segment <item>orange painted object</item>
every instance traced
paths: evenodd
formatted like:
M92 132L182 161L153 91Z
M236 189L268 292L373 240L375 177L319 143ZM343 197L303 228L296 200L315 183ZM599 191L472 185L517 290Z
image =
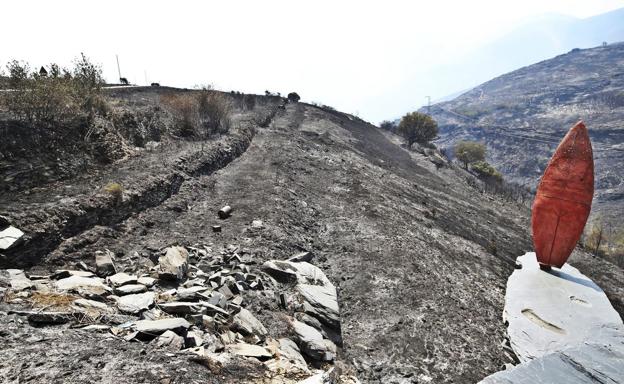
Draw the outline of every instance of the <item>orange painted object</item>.
M561 268L574 249L582 233L590 212L594 189L594 169L592 148L588 132L584 124L581 120L570 129L557 148L546 169L538 187L532 207L532 234L537 259L543 269L547 269L551 266Z

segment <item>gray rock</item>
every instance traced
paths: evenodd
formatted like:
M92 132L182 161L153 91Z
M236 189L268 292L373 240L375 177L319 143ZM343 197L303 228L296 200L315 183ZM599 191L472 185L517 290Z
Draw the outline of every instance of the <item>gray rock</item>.
M222 293L217 291L213 291L210 295L208 302L213 305L218 306L225 309L227 305L227 298Z
M167 248L165 255L159 258L159 278L164 279L182 281L186 278L188 270L188 252L185 248L177 246Z
M70 312L48 311L9 311L8 314L16 314L22 316L27 316L28 322L38 325L43 325L64 324L76 319L74 313Z
M302 369L307 369L307 364L299 349L297 345L293 340L286 338L282 338L278 340L279 344L279 348L281 352L280 355L294 365Z
M530 383L540 384L569 383L587 384L598 383L624 383L624 330L620 327L609 327L595 331L600 334L598 343L593 341L579 344L577 346L550 353L507 370L496 373L480 382L486 384L502 383L509 384L515 383L519 384Z
M104 277L116 274L116 268L113 261L114 255L111 251L107 250L103 251L95 251L96 274L101 277Z
M334 289L332 284L321 269L307 262L298 262L279 260L269 260L263 264L263 269L277 280L284 282L297 282L302 284L319 285Z
M146 293L132 294L126 295L119 298L117 302L117 306L119 310L126 313L130 313L135 314L147 309L153 305L155 296L153 292L144 292Z
M128 284L136 284L138 279L136 275L130 275L126 273L122 272L120 272L108 277L107 276L107 280L112 286L117 287L122 286Z
M334 343L329 340L323 338L322 334L314 328L308 325L293 319L292 323L294 332L298 340L302 350L305 354L314 359L320 361L333 361L335 358L337 349Z
M567 264L560 270L553 269L548 272L541 271L539 267L534 253L528 253L517 259L522 265L522 269L515 269L508 281L503 319L509 323L508 331L511 347L522 363L544 355L594 340L597 334L596 330L611 325L622 326L622 320L610 303L604 292L592 281L574 268Z
M102 279L94 277L83 277L74 275L57 281L55 283L56 288L59 290L75 291L81 294L88 294L101 295L112 291L111 288L104 284Z
M173 352L181 350L184 346L184 338L181 336L170 330L167 330L158 337L153 342L155 346Z
M155 285L155 284L157 280L149 276L142 276L137 279L137 283L140 284L144 285L149 288L150 288Z
M253 220L251 224L251 227L255 229L259 229L263 228L263 221L261 220Z
M233 316L232 330L239 332L245 336L252 335L256 335L264 338L268 333L266 329L260 321L254 317L252 313L245 308L241 308L239 312Z
M94 300L82 299L83 298L75 300L72 304L79 307L84 308L91 309L89 308L108 311L110 309L107 304L97 301Z
M26 276L23 270L15 269L9 269L5 271L7 271L10 285L13 290L18 291L34 288L35 284Z
M276 260L269 260L264 263L262 267L263 270L277 280L281 282L289 282L287 283L297 282L298 278L297 277L296 268L294 268L287 262Z
M93 277L96 275L92 272L83 270L69 270L64 269L60 270L56 270L52 276L50 277L53 279L62 279L73 276L84 277L88 278Z
M185 339L185 347L188 348L198 347L202 345L204 341L203 340L203 332L202 332L198 330L194 330L192 331L188 331L186 336Z
M6 250L15 246L19 245L23 238L24 233L17 228L12 226L8 226L8 227L0 231L0 250Z
M5 216L0 215L0 230L2 230L10 226L11 223L9 219Z
M189 322L182 318L165 318L167 319L151 320L142 320L136 321L133 325L133 327L136 331L147 334L160 334L166 331L171 331L175 332L179 334L184 334L190 326Z
M192 300L209 300L209 295L205 294L209 292L209 289L204 286L192 286L194 287L178 289L177 294L177 299L181 301Z
M340 329L340 319L336 291L333 285L329 286L324 286L304 284L298 284L296 288L297 290L305 300L304 307L305 312L317 318L322 322L334 329Z
M236 355L248 357L253 357L261 359L268 359L272 357L272 354L265 348L261 346L243 343L236 344L230 344L227 348L230 352Z
M119 287L114 288L114 293L118 295L125 295L129 294L142 293L147 291L147 287L141 284L126 284L128 285L123 285Z
M198 302L207 310L208 314L209 314L213 315L220 314L227 317L229 314L227 311L217 306L213 305L208 302L202 301Z
M304 251L299 253L298 253L289 258L288 261L295 262L310 262L313 258L313 253L308 251Z
M169 302L167 303L161 303L158 305L161 310L167 313L172 314L181 314L183 315L201 313L204 306L196 302Z

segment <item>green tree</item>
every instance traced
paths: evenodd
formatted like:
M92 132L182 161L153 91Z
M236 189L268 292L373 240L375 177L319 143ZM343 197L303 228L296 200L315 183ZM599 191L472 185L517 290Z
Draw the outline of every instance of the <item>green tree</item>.
M502 182L503 178L501 173L498 171L490 164L485 161L475 161L471 166L472 170L477 173L480 178L486 181L490 182L492 181L498 183Z
M469 164L474 163L478 161L485 161L485 157L486 149L485 144L473 141L458 141L454 147L454 153L458 160L464 164L464 168L467 170Z
M401 120L397 130L400 135L404 137L410 149L414 142L422 143L426 143L434 139L438 133L438 127L436 121L434 120L428 115L417 112L412 112L405 115Z

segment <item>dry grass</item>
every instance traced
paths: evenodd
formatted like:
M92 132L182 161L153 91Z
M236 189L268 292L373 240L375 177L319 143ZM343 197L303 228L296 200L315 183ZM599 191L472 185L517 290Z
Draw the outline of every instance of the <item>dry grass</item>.
M197 136L205 138L217 133L224 133L229 131L231 123L230 117L231 113L231 107L228 97L220 93L206 89L197 92L180 94L172 93L165 94L160 97L160 102L165 108L171 112L175 119L181 136Z
M123 186L119 183L114 182L110 182L104 187L104 191L107 193L117 201L121 201L123 197Z
M69 308L73 301L79 298L79 297L71 295L58 293L52 293L40 292L34 291L28 300L33 307L39 307L63 309Z

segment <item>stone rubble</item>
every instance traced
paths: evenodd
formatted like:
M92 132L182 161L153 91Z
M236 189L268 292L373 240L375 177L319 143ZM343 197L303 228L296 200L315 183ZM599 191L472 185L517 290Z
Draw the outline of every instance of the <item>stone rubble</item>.
M39 326L65 324L97 332L108 332L120 340L149 343L150 347L169 352L185 352L217 360L232 356L253 359L277 375L287 372L306 377L319 371L310 368L333 362L340 344L340 323L335 288L319 267L310 264L311 252L300 252L287 261L270 260L259 269L250 253L232 245L218 253L205 246L183 247L175 246L164 249L160 254L157 265L152 264L131 273L122 271L114 262L114 255L108 250L96 252L93 269L87 265L79 265L83 270L60 270L48 276L32 276L21 270L0 270L0 283L13 293L8 305L19 306L34 300L33 294L40 292L58 300L58 310L54 305L38 311L16 309L13 313L26 316L28 321ZM275 339L252 310L254 298L260 295L296 317L284 316L284 327L292 329L292 338Z
M99 277L104 277L116 274L116 268L113 260L115 255L109 250L104 251L98 251L95 253L96 273Z

